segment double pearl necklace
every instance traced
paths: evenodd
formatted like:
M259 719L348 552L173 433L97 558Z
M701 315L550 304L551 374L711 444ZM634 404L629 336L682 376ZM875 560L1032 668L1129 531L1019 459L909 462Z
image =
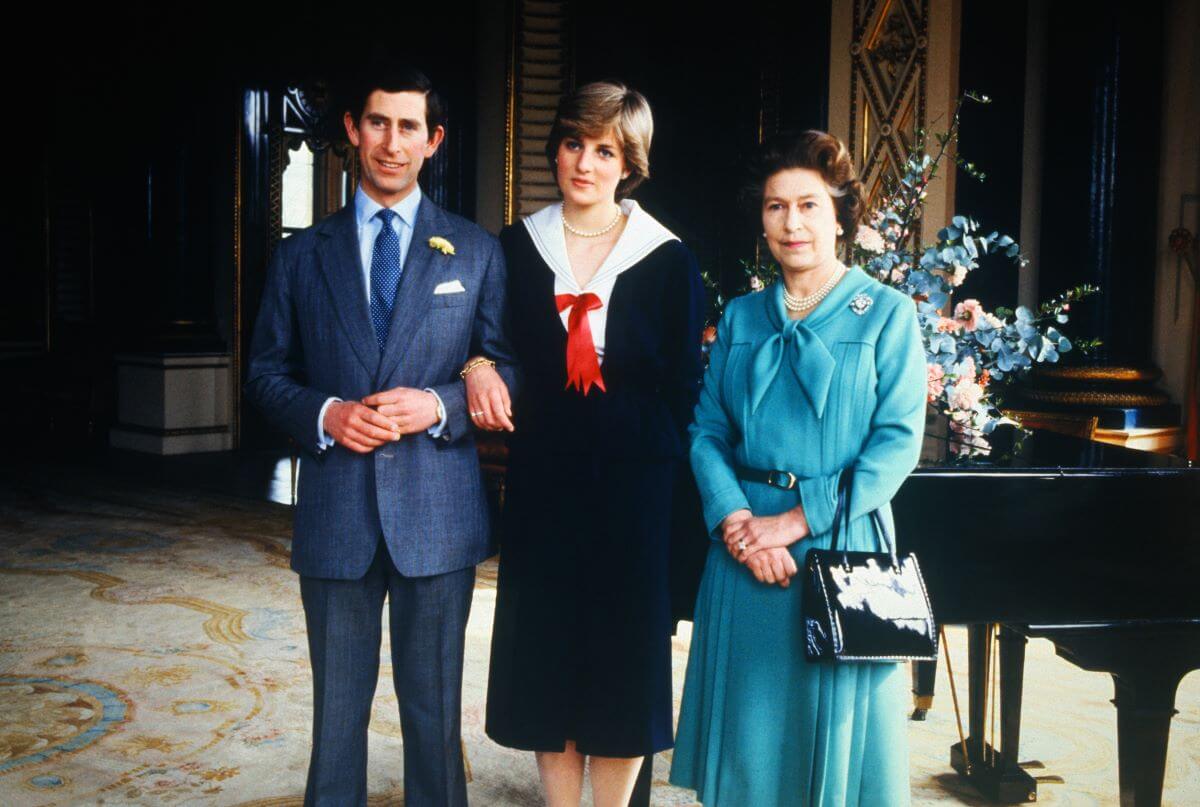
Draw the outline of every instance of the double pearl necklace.
M621 207L618 204L616 212L612 220L604 227L595 231L588 231L580 230L572 226L568 221L565 215L565 206L560 208L560 215L563 225L567 231L577 236L587 238L593 238L601 236L611 231L619 222L623 214Z
M783 296L785 307L791 312L802 312L816 306L829 294L847 270L839 263L838 267L832 271L829 278L814 292L808 295L801 297L792 296L785 286L783 288Z

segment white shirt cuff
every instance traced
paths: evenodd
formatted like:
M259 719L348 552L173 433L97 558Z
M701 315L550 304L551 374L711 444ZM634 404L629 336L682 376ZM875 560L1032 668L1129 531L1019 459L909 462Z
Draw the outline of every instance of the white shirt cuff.
M327 410L332 403L341 402L344 400L336 397L330 397L325 402L319 412L317 425L318 441L318 446L322 451L335 444L336 441L324 430L323 426L324 420Z
M436 438L441 437L447 423L447 418L444 403L436 391L430 388L425 388L424 391L431 393L437 400L437 410L439 418L439 422L426 431L432 437Z

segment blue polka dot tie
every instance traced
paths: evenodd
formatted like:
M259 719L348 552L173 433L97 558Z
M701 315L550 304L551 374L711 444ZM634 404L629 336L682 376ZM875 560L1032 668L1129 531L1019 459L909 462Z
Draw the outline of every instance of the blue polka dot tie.
M382 221L382 228L374 243L371 267L370 313L381 352L384 350L388 337L391 315L402 270L399 238L391 222L398 215L393 211L384 207L374 216Z

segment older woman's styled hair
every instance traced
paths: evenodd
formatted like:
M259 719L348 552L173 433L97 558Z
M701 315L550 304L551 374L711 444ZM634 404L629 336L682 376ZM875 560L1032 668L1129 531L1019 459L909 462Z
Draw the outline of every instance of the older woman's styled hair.
M546 146L546 154L552 171L557 178L556 156L561 143L565 138L599 137L611 129L622 153L629 176L619 183L616 190L616 198L623 198L649 177L649 153L653 131L653 121L650 107L644 96L618 82L603 81L586 84L561 98Z
M866 200L863 185L858 179L847 148L840 139L823 131L810 130L799 133L787 133L774 136L762 144L750 167L750 181L745 194L747 202L756 206L761 204L765 186L769 178L780 171L798 168L814 170L821 175L834 202L836 219L843 230L842 240L852 240L865 211Z

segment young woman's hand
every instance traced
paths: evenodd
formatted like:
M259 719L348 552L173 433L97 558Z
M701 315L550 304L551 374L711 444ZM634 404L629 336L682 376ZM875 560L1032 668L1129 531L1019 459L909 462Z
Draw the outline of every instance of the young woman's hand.
M498 372L492 367L485 364L470 371L464 380L466 391L468 413L472 422L477 429L493 431L506 430L510 432L514 431L511 403L508 387Z

